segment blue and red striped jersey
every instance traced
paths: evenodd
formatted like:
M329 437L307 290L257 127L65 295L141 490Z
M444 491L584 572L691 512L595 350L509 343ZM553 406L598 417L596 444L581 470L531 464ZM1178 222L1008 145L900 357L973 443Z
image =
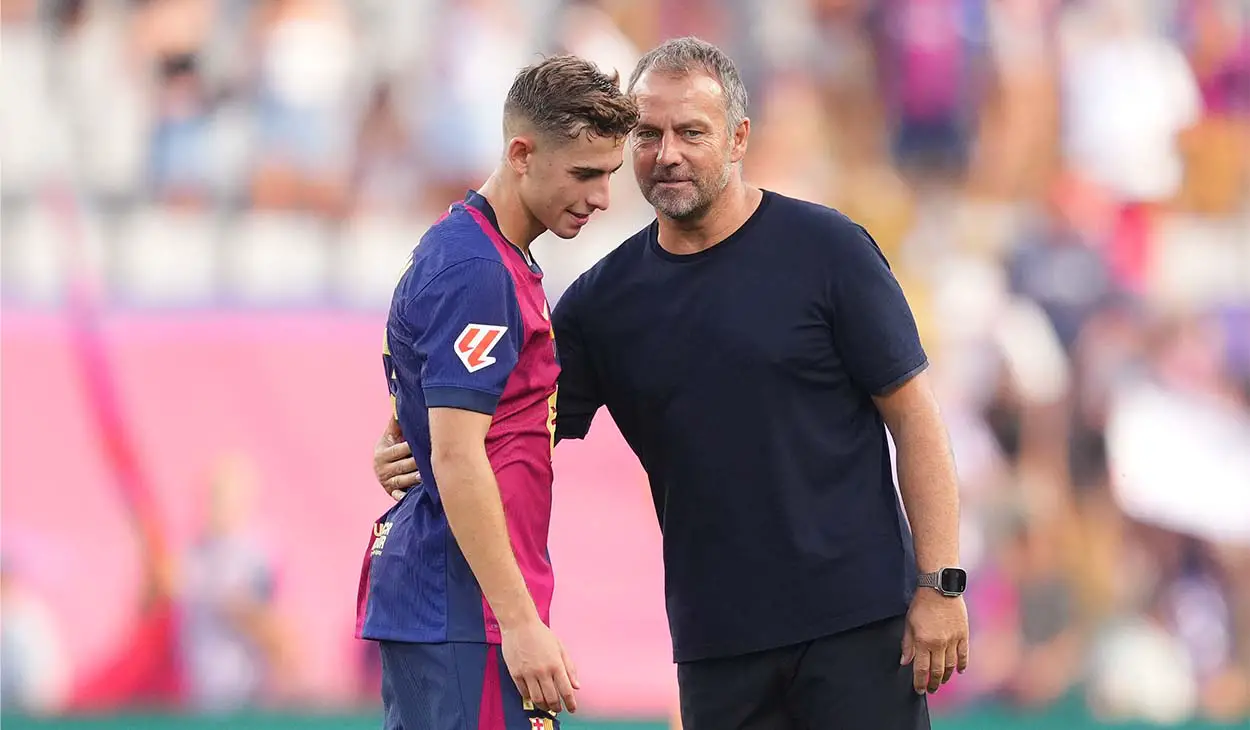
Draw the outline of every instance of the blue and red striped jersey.
M547 547L551 511L552 463L558 365L541 270L501 234L488 201L472 191L424 234L395 290L387 323L383 363L397 418L423 476L422 483L375 522L362 570L358 599L357 637L369 639L415 642L500 642L499 626L448 525L430 458L429 407L464 408L494 416L484 444L500 490L510 539L518 563L543 621L548 622L554 580Z

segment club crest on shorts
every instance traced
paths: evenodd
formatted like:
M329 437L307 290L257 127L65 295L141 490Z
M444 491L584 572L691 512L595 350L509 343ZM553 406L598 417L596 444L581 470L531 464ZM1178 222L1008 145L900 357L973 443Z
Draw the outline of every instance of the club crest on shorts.
M471 323L467 325L457 338L455 344L456 354L468 371L472 373L494 364L496 360L490 353L498 343L508 328L503 326L476 324Z
M554 722L554 715L548 711L537 709L531 700L523 700L523 708L526 712L530 723L531 730L553 730L556 726Z

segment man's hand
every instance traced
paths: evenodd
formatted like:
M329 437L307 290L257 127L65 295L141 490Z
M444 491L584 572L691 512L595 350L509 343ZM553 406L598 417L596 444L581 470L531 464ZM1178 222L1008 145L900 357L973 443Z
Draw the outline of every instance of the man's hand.
M909 609L903 641L901 664L913 664L913 685L918 694L935 692L950 679L955 670L962 674L967 668L969 656L969 631L966 607L963 597L949 597L929 588L919 588Z
M404 439L397 420L392 416L375 446L374 457L374 465L375 475L382 486L391 497L398 501L406 495L406 490L421 483L421 476L408 444Z
M511 676L524 700L532 702L537 708L556 713L561 711L562 705L571 712L576 712L575 690L580 688L575 667L554 633L540 621L533 621L514 629L502 628L502 653Z

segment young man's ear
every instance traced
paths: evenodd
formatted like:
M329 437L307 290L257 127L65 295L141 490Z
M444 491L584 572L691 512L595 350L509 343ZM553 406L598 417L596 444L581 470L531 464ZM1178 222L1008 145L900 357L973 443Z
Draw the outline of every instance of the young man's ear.
M508 142L505 152L506 161L513 171L519 174L524 174L528 169L535 146L531 137L520 135L511 138Z

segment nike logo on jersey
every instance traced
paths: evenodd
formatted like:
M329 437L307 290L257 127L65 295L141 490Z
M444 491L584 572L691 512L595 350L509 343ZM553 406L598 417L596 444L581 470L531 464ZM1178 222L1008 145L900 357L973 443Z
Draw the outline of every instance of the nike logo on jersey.
M497 344L507 330L507 326L500 326L476 324L468 324L456 340L455 346L456 354L471 374L495 363L497 359L489 354Z

